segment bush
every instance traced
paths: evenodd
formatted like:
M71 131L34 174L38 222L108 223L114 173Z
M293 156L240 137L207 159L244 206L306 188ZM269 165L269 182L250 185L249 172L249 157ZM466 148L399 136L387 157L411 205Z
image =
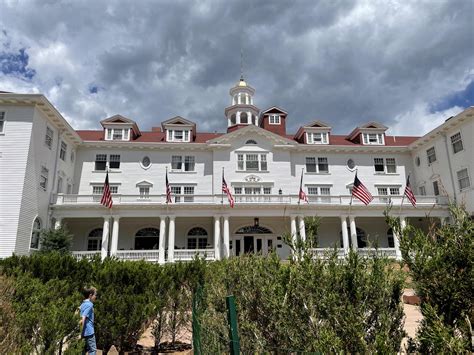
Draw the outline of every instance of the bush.
M417 338L410 341L410 351L418 351L424 353L457 353L474 351L472 342L473 334L471 325L474 320L474 276L473 271L474 249L474 222L462 207L450 206L452 223L441 226L433 225L427 233L409 225L401 232L399 220L387 215L388 222L401 237L400 244L403 260L408 265L416 293L421 299L421 311L424 318L418 331Z
M72 236L64 226L58 229L54 229L44 230L41 232L40 243L40 252L48 252L55 251L61 253L69 253L72 241Z

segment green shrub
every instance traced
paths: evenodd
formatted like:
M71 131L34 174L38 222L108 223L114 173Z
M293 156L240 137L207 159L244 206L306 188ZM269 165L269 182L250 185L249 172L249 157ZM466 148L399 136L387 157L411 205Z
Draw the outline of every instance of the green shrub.
M61 253L70 253L70 249L72 241L72 236L65 227L60 227L62 228L56 229L42 230L40 238L40 251L44 253L54 251Z

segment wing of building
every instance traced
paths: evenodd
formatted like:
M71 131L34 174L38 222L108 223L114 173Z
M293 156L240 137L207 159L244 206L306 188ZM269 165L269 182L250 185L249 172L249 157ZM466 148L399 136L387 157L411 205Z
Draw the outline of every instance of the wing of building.
M40 230L65 225L73 235L73 251L77 256L112 255L122 259L144 259L161 263L192 259L196 253L211 260L246 253L267 253L273 250L283 259L291 253L281 237L286 233L306 238L305 217L320 216L320 229L313 241L313 252L317 254L335 246L343 256L351 247L366 255L375 246L389 256L400 258L397 238L385 223L383 212L388 204L393 204L392 213L401 217L402 222L428 228L431 223L444 223L448 217L448 202L465 203L470 213L474 211L474 190L472 184L474 164L474 107L469 108L422 137L389 136L386 127L378 122L368 122L343 135L332 134L331 125L317 119L301 127L294 134L286 131L286 121L292 119L290 113L276 106L261 111L254 103L255 90L242 79L230 90L231 104L224 111L228 126L227 133L203 133L191 118L178 117L170 118L148 131L142 131L134 119L118 115L101 119L102 130L74 130L44 95L0 93L0 257L29 254L40 247ZM355 173L374 198L368 206L350 195ZM100 203L107 172L113 203L109 209ZM403 195L408 174L416 199L416 207ZM230 196L223 192L224 179L235 203L234 208L229 205ZM309 201L299 200L301 188ZM167 189L172 201L167 204Z

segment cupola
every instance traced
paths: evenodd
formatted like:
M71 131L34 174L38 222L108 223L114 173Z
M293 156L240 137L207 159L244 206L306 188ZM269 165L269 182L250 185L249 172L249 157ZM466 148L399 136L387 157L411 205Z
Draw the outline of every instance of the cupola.
M242 76L240 80L235 86L230 89L231 105L225 109L225 113L228 123L228 131L231 131L240 127L250 125L254 125L258 126L259 109L254 104L253 97L255 93L255 89L248 85Z

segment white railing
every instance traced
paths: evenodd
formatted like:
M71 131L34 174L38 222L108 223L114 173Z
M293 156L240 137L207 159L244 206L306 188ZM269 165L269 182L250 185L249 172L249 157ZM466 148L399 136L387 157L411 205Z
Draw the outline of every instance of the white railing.
M159 251L154 249L155 250L117 250L113 256L121 260L144 260L154 262L158 262L159 255Z
M313 254L313 257L318 258L326 258L334 252L334 248L312 248L308 250ZM340 258L344 258L345 254L345 252L344 248L338 248L337 251L337 257Z
M78 259L80 259L84 258L91 259L96 255L100 255L101 253L101 251L72 251L72 255Z
M299 201L298 195L272 195L258 194L246 195L240 194L234 196L236 204L246 205L259 204L271 204L294 205L299 203L303 206L307 205L306 203ZM172 195L173 201L171 205L218 205L222 204L227 205L227 197L220 194L214 195ZM146 196L134 195L125 195L113 194L113 201L114 205L162 205L166 204L166 195L150 195ZM101 195L85 195L57 194L53 200L56 205L78 205L99 204L101 199ZM309 205L332 205L349 206L351 199L351 195L336 195L320 196L308 195ZM434 205L448 205L448 198L444 196L416 196L418 207L430 207ZM385 206L390 203L394 206L400 206L402 201L402 196L375 196L370 205ZM363 206L363 203L357 199L352 199L353 206ZM412 205L406 197L403 201L403 207L409 207Z
M214 249L175 249L174 252L174 260L177 261L190 261L192 260L197 256L201 258L205 258L205 260L214 260L215 258L215 253Z
M385 256L389 258L395 258L397 257L395 248L376 248L378 249L372 248L361 248L357 249L358 254L364 257L366 257L373 256L377 254L379 256Z

